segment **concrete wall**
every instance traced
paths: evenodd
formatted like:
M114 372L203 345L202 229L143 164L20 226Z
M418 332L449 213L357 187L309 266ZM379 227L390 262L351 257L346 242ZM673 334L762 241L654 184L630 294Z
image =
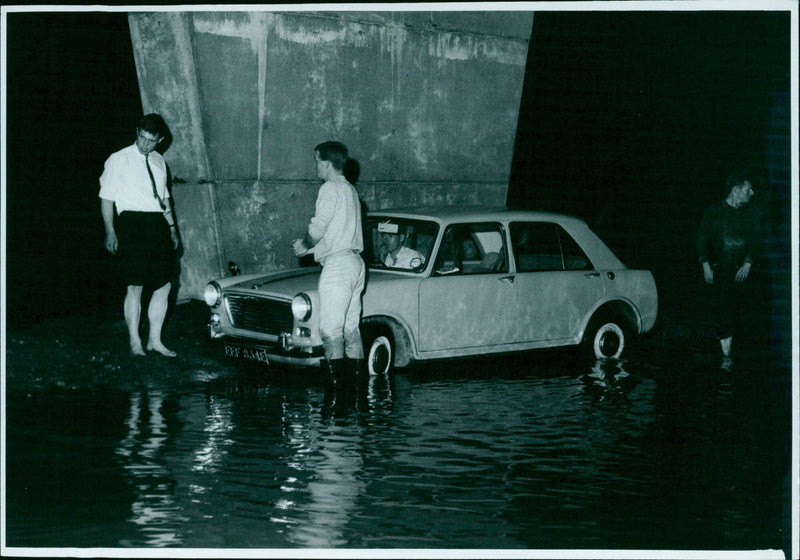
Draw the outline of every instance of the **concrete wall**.
M505 204L533 15L529 12L352 12L168 12L130 13L129 20L144 111L162 113L171 128L174 139L165 154L174 177L173 194L185 248L179 299L200 297L207 280L226 274L228 260L236 261L244 273L297 266L289 248L290 239L302 235L311 216L319 183L313 164L313 146L329 138L345 142L362 169L356 187L369 209L426 204Z

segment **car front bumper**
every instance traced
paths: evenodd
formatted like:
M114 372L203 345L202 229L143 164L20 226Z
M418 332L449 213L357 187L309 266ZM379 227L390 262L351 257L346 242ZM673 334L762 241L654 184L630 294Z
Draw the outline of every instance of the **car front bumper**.
M319 366L324 359L324 351L322 346L312 347L304 347L284 348L280 342L274 343L258 341L242 338L226 336L212 339L213 344L221 346L225 353L226 357L262 363L266 365L277 363L303 367Z

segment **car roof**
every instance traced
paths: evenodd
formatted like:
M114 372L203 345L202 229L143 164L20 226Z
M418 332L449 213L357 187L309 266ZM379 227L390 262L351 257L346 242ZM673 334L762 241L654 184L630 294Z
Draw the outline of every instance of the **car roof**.
M460 221L476 222L489 220L512 221L553 221L562 223L567 222L586 223L582 219L565 214L543 211L513 209L502 206L498 207L476 206L421 206L417 207L389 208L367 212L367 216L389 216L401 218L426 219L432 219L443 222Z

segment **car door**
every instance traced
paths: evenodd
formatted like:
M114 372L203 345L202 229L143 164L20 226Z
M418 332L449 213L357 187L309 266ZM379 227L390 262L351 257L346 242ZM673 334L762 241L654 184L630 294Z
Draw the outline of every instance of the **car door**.
M584 319L596 303L603 297L604 287L600 272L596 270L576 241L558 224L551 222L514 222L509 225L516 268L516 281L518 293L518 324L513 338L518 342L542 342L546 345L570 342L578 337Z
M419 296L419 347L421 351L454 350L492 346L509 343L516 326L515 311L517 291L513 276L508 274L508 254L505 231L500 223L452 224L444 232L431 276L421 282Z

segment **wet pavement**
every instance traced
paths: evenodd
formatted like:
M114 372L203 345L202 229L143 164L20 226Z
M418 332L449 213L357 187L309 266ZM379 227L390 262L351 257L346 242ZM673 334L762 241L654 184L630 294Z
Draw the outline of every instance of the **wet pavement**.
M164 387L177 388L188 379L187 374L220 366L220 355L207 342L205 327L208 317L207 307L200 302L193 301L172 307L164 329L164 343L179 354L174 360L150 351L146 357L129 356L127 328L121 313L65 317L47 320L25 328L8 331L6 340L7 377L9 390L18 391L39 391L51 388L88 389L104 388L131 389L154 383Z
M9 390L18 391L58 388L91 388L110 387L120 389L136 388L154 382L166 388L176 388L204 370L224 368L232 365L207 339L208 308L200 301L191 301L171 306L164 330L164 343L179 354L177 358L170 359L151 352L145 357L129 356L126 325L121 313L99 312L93 315L77 315L43 320L33 325L19 328L9 327L6 337L6 374ZM645 352L644 361L654 364L676 360L683 363L689 354L708 360L708 365L715 363L717 351L714 341L703 334L704 326L698 323L691 309L666 311L662 308L655 330L635 345L633 351ZM536 352L523 354L523 360L532 355L537 356ZM763 353L761 346L749 355Z

